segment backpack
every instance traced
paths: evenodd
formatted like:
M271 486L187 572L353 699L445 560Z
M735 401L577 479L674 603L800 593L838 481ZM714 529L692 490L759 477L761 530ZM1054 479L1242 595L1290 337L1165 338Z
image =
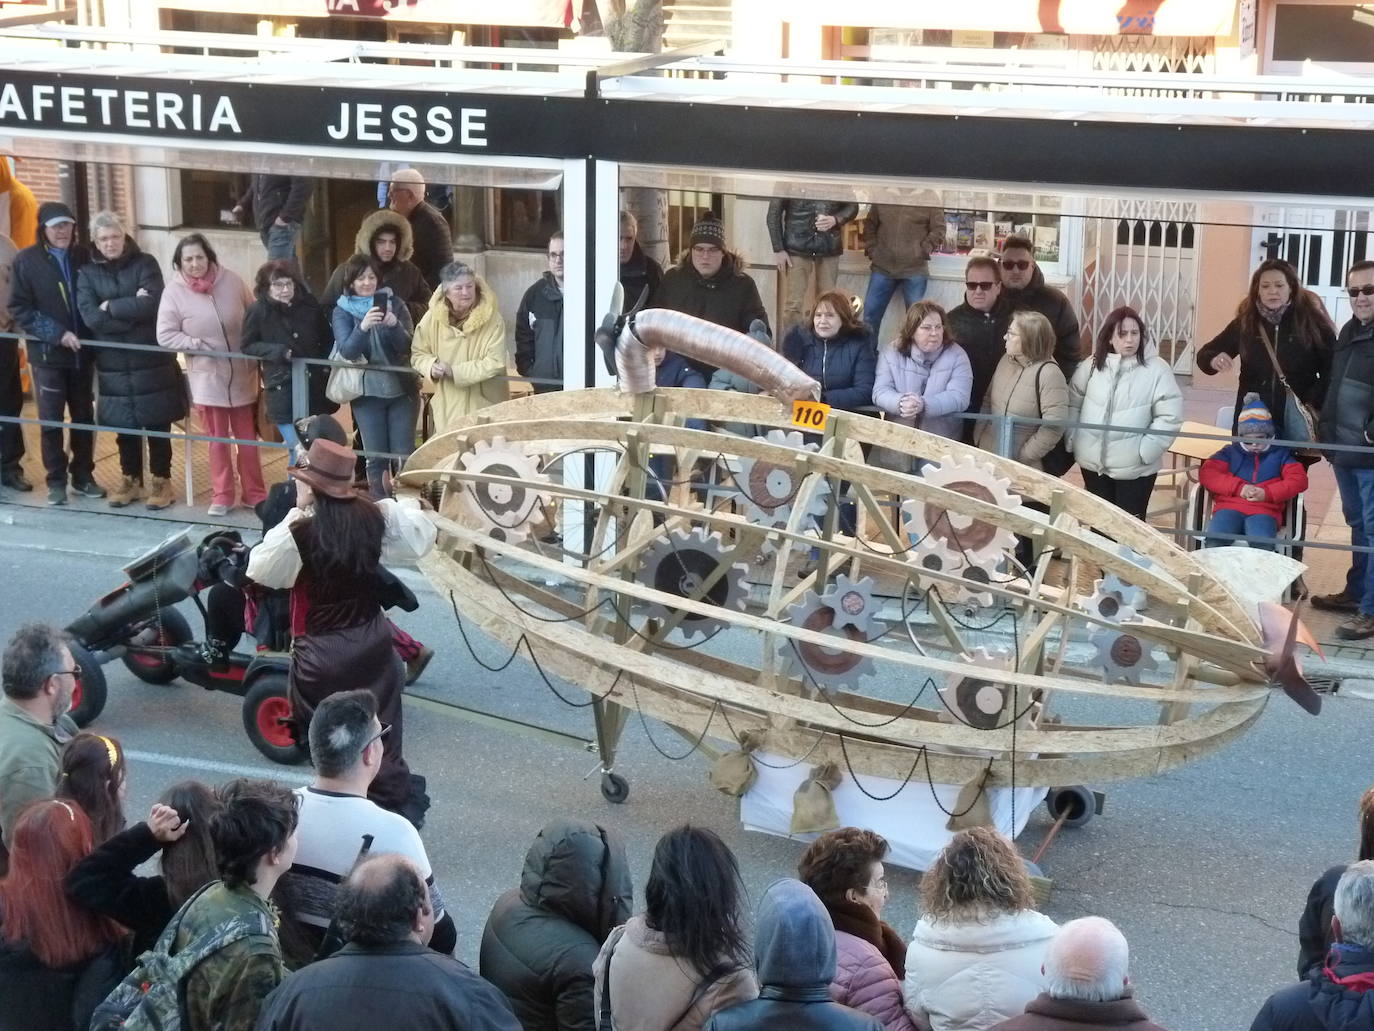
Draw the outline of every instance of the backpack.
M245 939L263 939L275 945L276 936L268 918L262 913L241 914L212 928L174 954L172 948L185 915L203 893L219 882L213 882L200 889L186 901L161 934L153 948L140 956L134 968L96 1009L89 1026L90 1031L180 1031L184 1024L184 986L191 973L203 960L226 946Z

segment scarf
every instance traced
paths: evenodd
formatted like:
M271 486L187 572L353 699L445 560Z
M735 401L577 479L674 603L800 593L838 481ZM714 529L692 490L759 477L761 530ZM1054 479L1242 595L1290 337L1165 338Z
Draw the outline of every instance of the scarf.
M1256 310L1260 317L1273 326L1277 327L1292 305L1292 299L1276 308L1268 308L1260 302L1256 302Z
M892 968L898 980L904 979L907 944L900 934L878 918L877 914L865 904L852 902L845 898L834 902L825 902L836 930L851 934L869 943L879 950Z
M1330 964L1334 958L1338 966L1344 954L1355 954L1350 958L1358 960L1365 958L1366 951L1362 947L1341 943L1332 943L1322 972L1327 980L1334 984L1361 995L1374 988L1374 971L1365 971L1343 976L1338 975Z
M218 265L211 263L208 268L206 275L198 278L183 274L183 276L193 292L200 294L210 294L216 281L218 272Z
M350 294L341 294L336 305L341 308L360 321L374 305L375 295L366 297Z

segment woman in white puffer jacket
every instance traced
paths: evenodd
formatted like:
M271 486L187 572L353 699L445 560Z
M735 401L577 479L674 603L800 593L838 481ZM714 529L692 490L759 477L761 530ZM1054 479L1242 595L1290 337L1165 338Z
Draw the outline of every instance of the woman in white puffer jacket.
M1162 358L1149 354L1148 336L1140 315L1132 308L1123 306L1111 312L1098 335L1093 355L1078 366L1069 383L1070 421L1114 427L1110 430L1079 428L1072 431L1066 443L1082 471L1085 489L1144 521L1162 459L1182 423L1183 400L1172 369Z
M903 992L907 1011L920 1031L984 1031L1020 1013L1043 989L1042 963L1046 948L1058 929L1053 920L1034 910L1029 874L1012 844L993 829L980 827L957 833L920 880L922 914L908 948Z

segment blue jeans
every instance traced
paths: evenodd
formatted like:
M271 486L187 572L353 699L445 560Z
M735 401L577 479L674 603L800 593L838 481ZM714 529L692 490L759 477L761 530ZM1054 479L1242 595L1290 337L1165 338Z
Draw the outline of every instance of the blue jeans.
M1374 468L1358 468L1332 464L1340 497L1343 516L1351 529L1351 545L1356 548L1368 546L1374 525ZM1351 567L1347 575L1345 595L1359 600L1359 612L1374 615L1374 568L1368 560L1370 556L1366 552L1353 552Z
M864 318L873 328L875 333L879 332L883 317L899 283L902 287L904 300L907 308L921 300L926 294L928 279L927 275L918 275L902 279L892 278L876 269L871 270L864 303Z
M351 404L353 417L361 433L364 449L369 452L384 452L407 457L414 448L416 412L416 398L406 394L389 398L366 396L355 399ZM365 459L370 496L377 499L389 496L384 474L394 469L392 458L371 454Z
M301 223L288 223L284 225L278 225L274 222L267 229L260 231L260 236L267 252L267 260L296 260L296 239L301 229Z
M302 445L293 422L275 424L276 428L281 436L284 444L288 446L288 468L293 468L297 463L297 450Z
M1278 531L1278 523L1272 516L1264 514L1247 515L1234 509L1215 509L1207 527L1207 533L1243 535L1247 537L1274 538ZM1255 541L1244 541L1209 537L1205 543L1206 547L1233 546L1248 543L1250 547L1274 552L1275 544Z

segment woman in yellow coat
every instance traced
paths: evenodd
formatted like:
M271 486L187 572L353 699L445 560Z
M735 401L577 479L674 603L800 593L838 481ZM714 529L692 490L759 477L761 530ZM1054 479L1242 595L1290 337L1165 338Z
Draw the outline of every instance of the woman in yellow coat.
M442 269L439 286L430 300L427 311L414 332L410 361L413 367L434 389L432 409L436 434L446 431L458 418L509 398L508 382L503 378L507 371L507 347L504 321L496 308L496 300L488 284L463 262L453 262Z

